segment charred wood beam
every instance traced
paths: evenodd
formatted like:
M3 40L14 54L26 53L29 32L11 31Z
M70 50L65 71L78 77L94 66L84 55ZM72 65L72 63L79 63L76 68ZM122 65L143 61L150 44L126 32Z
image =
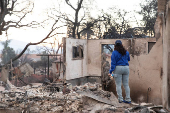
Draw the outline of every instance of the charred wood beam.
M51 55L47 54L39 54L36 56L61 56L63 54L58 54L54 55L50 54Z

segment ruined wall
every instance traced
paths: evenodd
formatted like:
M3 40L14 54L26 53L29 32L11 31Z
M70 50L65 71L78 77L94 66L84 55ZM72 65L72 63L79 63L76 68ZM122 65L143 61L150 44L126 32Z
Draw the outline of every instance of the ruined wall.
M121 39L122 42L125 48L129 51L131 60L129 63L130 65L130 79L131 97L133 101L138 102L151 102L155 104L161 104L162 102L162 75L163 71L162 66L162 38L160 38L156 41L156 38L134 38L132 39ZM66 80L74 79L79 78L79 79L86 76L101 76L101 67L102 44L114 44L116 40L117 39L109 39L91 40L87 40L73 39L68 38L66 41ZM81 60L73 60L72 57L72 46L79 45L79 44L83 45L84 50L84 58ZM148 42L156 42L155 45L152 48L148 54ZM114 83L113 86L109 89L115 93L115 88ZM106 59L110 62L110 56ZM79 81L81 80L76 79Z
M131 96L133 101L138 102L138 101L143 102L152 102L156 104L161 104L162 100L162 93L161 95L162 87L162 40L161 38L156 42L156 38L138 38L136 39L121 39L123 44L128 51L129 51L131 56L130 55L131 61L129 62L130 66L130 80ZM101 74L101 60L102 44L114 44L116 39L105 39L103 40L88 40L88 72L89 76L94 75L100 76ZM148 52L148 42L155 42L157 43L153 46L149 53ZM115 91L115 86L110 87L110 91ZM150 89L151 87L151 91L149 91L148 93L148 88ZM148 94L148 96L147 97L147 92Z
M100 76L101 74L101 60L102 48L102 44L114 44L116 40L117 39L102 39L100 40L88 40L87 44L88 58L88 72L89 76L92 75ZM156 42L156 39L154 38L139 38L135 39L136 38L132 39L120 39L122 42L125 48L128 50L132 57L135 55L139 56L139 55L143 54L147 55L148 53L148 42ZM109 57L108 59L110 59ZM109 61L110 63L110 60Z
M66 40L66 65L65 63L66 67L66 80L74 79L87 76L88 75L87 72L87 40L78 39L74 39L68 38ZM73 50L72 51L74 45L75 46L79 46L77 45L82 45L83 47L83 58L81 59L73 59L73 52L72 54Z
M132 100L134 100L136 102L144 101L145 102L151 102L155 104L161 104L162 102L162 73L163 75L162 66L162 38L159 38L155 45L152 48L150 52L146 54L134 55L134 57L131 57L131 61L129 62L130 66L130 82L131 94ZM139 41L138 43L140 43ZM151 92L150 90L151 88Z
M170 43L170 36L169 38L170 34L170 1L168 0L158 0L158 16L156 21L155 28L158 28L154 31L158 32L156 34L160 35L160 37L163 37L163 71L162 94L162 101L163 107L170 111L170 88L169 90L170 86L169 82L170 76L170 48L169 50L170 46L169 47Z
M98 40L88 40L87 46L88 52L88 75L90 76L94 75L92 76L101 76L101 62L102 48L102 44L114 44L116 40L114 39L100 39ZM124 46L125 44L125 46L130 48L129 45L129 41L131 40L122 40L123 44Z
M138 38L131 41L131 48L129 52L131 52L129 53L133 55L131 56L137 55L135 56L139 56L143 54L147 55L149 50L148 51L149 42L156 42L156 39L154 38L145 38L147 39L143 38Z
M167 108L168 110L170 105L170 104L169 100L170 101L169 97L170 95L169 90L170 84L169 86L170 71L169 72L170 68L170 48L169 50L170 46L169 47L170 43L170 37L169 39L170 33L170 10L168 6L167 5L167 9L165 15L166 16L162 15L163 25L162 24L163 28L163 92L162 90L163 98L163 106Z

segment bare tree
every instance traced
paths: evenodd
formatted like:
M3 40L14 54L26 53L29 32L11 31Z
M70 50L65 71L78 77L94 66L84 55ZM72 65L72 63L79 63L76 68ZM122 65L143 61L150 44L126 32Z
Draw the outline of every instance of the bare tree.
M143 19L142 19L144 23L144 31L146 35L154 36L155 34L154 27L157 16L157 12L158 6L157 0L145 0L145 2L141 3L140 2L141 10L142 11L138 12L138 13L143 16Z
M1 0L0 3L0 36L2 34L2 30L4 27L6 23L5 23L4 19L7 14L10 14L11 11L13 11L14 5L16 1L14 0ZM13 4L10 3L11 1L12 3Z
M33 11L34 7L34 3L30 2L32 1L26 0L21 1L13 0L1 0L0 3L0 35L2 35L3 31L6 31L6 35L7 34L7 30L10 28L14 28L29 27L36 27L40 26L40 22L34 21L27 22L23 19L27 18L28 15Z
M13 62L22 56L27 49L30 45L37 45L41 43L42 43L49 38L50 38L56 34L58 33L54 32L55 31L60 28L64 26L56 26L56 25L59 20L60 19L56 20L54 24L52 25L51 30L45 37L46 38L44 38L40 41L36 43L28 43L25 47L20 53L21 54L19 54L15 57L13 58L4 65L2 67L2 72L3 72L1 76L1 80L5 82L6 83L7 83L9 74L8 71L9 67L8 69L8 65L12 62Z
M53 37L54 40L50 42L45 42L45 44L44 46L42 42L42 46L37 46L36 48L36 52L37 50L38 54L43 54L44 50L46 53L47 54L51 55L55 55L59 54L59 50L62 55L63 45L63 43L59 41L56 37ZM57 59L57 56L50 56L54 58L52 59Z
M78 4L74 5L75 4L71 3L71 0L65 0L65 3L74 11L74 15L68 14L69 13L65 13L58 11L59 15L56 17L61 17L67 24L67 32L70 37L76 38L80 39L81 38L81 34L87 32L92 31L92 29L97 22L102 20L102 17L98 17L97 19L90 17L91 16L87 13L89 13L89 9L90 7L85 3L88 1L82 0L77 0L76 3ZM73 16L73 20L71 17ZM89 0L90 3L91 0ZM81 17L80 15L81 13Z
M80 10L82 7L83 0L78 1L80 0L78 0L77 4L77 8L73 7L73 6L70 2L69 0L65 0L68 5L75 11L75 18L74 22L70 20L68 21L71 21L73 23L72 34L73 38L77 37L76 36L76 28L78 33L78 30L80 23L83 19L85 17L81 17L83 18L79 21L78 20L79 15L78 15ZM80 38L80 37L79 36L79 38Z
M124 11L122 12L120 9L118 12L118 17L120 18L121 22L119 24L118 23L116 27L119 28L116 30L119 30L120 38L122 38L122 34L129 28L130 28L130 26L128 20L125 19L125 17L126 17L128 12Z
M16 60L21 57L30 45L37 45L41 43L42 43L49 38L51 38L51 37L55 35L53 34L58 34L58 33L54 33L55 30L60 28L66 25L60 26L59 27L57 26L56 25L59 20L60 19L56 20L51 29L51 30L47 35L47 36L40 41L36 43L31 43L31 42L27 44L23 50L22 50L20 54L19 54L10 61L7 62L6 65L10 63L12 60L12 62ZM60 34L61 33L59 33L59 34Z
M132 21L131 21L133 17L133 14L130 14L132 13L125 10L122 10L115 7L111 8L110 7L110 12L103 12L103 18L105 18L105 22L104 20L103 23L105 27L105 33L103 37L104 38L126 38L127 30L128 30L132 27L130 25ZM133 34L128 33L128 37L132 35Z

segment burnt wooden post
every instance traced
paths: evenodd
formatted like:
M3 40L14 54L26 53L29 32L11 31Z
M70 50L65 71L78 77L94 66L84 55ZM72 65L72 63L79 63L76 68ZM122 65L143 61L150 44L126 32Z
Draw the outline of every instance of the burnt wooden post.
M46 61L45 63L45 79L46 77Z
M49 54L48 56L48 80L49 78Z
M66 60L66 38L63 38L62 42L63 40L63 81L65 84L66 80L66 72L65 74L66 68L66 64L65 66Z
M61 58L61 54L53 55L52 53L51 55L47 54L40 54L36 56L48 56L48 80L49 78L49 56L60 56ZM61 63L61 62L60 61L60 63ZM46 68L46 65L45 66ZM45 70L46 72L46 69Z

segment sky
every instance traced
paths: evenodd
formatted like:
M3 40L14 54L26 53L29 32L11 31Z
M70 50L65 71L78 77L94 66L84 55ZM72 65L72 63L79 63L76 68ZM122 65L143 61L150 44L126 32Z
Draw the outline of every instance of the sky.
M117 6L122 9L124 9L128 11L130 11L135 10L139 8L139 4L140 0L97 0L98 3L97 3L99 7L102 7L103 9L107 9L108 7Z
M46 25L45 28L23 28L21 29L11 28L8 32L8 39L15 39L26 42L37 42L41 40L49 33L51 25ZM96 0L93 4L94 8L96 6L101 9L106 10L111 7L117 6L118 7L125 10L130 11L136 10L140 10L139 3L142 0ZM30 16L29 14L27 21L26 19L25 22L31 20L38 20L40 21L47 17L45 12L48 12L47 8L48 9L52 7L57 7L58 5L58 3L56 3L56 0L32 0L35 1L35 5L33 13L32 12ZM60 4L62 8L61 9L66 12L71 14L71 9L64 3L62 4ZM6 40L7 38L5 35L5 33L4 32L0 39L2 40ZM61 38L67 35L57 35L58 40L61 42ZM56 31L60 33L65 32L65 28L63 28ZM91 13L94 15L98 12L94 11ZM75 1L76 0L71 0L71 3L74 3ZM52 41L55 39L49 39Z

